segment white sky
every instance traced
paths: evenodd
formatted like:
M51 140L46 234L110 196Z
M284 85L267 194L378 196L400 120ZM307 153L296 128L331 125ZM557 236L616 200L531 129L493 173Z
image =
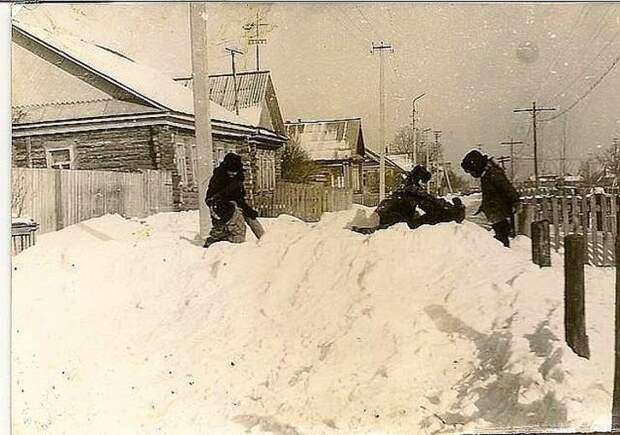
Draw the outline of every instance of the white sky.
M239 61L238 70L253 69L255 65L254 51L245 44L242 27L259 12L272 27L267 35L268 43L261 51L261 67L271 69L284 119L309 118L363 117L367 145L376 149L379 142L378 88L380 59L370 53L371 43L383 40L392 44L396 51L386 59L386 125L388 142L398 128L410 122L411 98L425 91L428 95L419 103L420 125L443 131L442 142L448 159L459 161L463 153L479 143L491 154L507 153L497 144L511 135L516 139L531 142L528 114L513 114L513 108L530 106L535 99L542 106L568 107L600 77L620 53L620 5L606 4L410 4L380 3L336 4L221 4L209 4L210 34L210 68L212 72L230 72L230 58L225 55L224 46L238 47L247 52ZM134 58L172 75L187 75L191 70L187 3L154 3L150 4L43 5L27 6L20 11L20 17L58 28L113 47ZM582 157L599 145L608 146L614 136L620 135L620 68L611 72L570 114L568 126L568 157ZM545 124L540 136L544 157L559 157L562 122ZM517 47L528 40L538 46L539 56L535 62L525 63L516 56ZM526 147L521 152L531 155L531 149Z

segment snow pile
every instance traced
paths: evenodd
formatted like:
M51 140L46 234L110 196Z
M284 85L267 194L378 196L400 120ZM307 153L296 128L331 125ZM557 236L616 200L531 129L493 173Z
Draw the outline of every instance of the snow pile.
M605 429L609 427L613 360L613 272L591 268L587 270L587 311L592 360L578 359L563 342L563 279L560 257L553 257L555 267L541 270L529 262L528 239L518 239L514 249L506 250L483 229L471 223L445 224L410 231L404 224L367 236L348 231L345 227L368 216L368 209L326 214L318 224L307 224L288 216L263 221L268 234L241 245L217 244L205 251L194 239L197 213L164 213L140 222L107 215L41 237L37 245L14 258L13 417L15 434L203 434L266 433L289 434L374 433L451 433L531 427Z

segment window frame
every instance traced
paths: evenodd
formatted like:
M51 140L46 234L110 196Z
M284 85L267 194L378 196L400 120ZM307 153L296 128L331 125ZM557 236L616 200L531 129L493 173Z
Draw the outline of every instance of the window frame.
M62 169L66 170L74 169L74 151L72 146L66 146L62 147L47 148L45 149L46 155L46 164L47 168L54 169ZM63 151L69 151L69 161L64 161L60 163L52 163L52 154L55 152L59 152ZM60 164L61 166L68 163L69 167L68 168L58 167L54 167L55 164Z
M177 142L175 150L175 161L178 173L181 179L182 186L188 186L187 161L187 152L186 148L185 143L181 142ZM182 158L179 154L179 149L183 149Z

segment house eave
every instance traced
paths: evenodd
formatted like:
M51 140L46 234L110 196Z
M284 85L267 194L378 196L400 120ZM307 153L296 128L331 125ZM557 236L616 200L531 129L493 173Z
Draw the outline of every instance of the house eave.
M13 124L12 129L13 137L17 138L22 137L90 131L126 128L152 126L170 126L194 131L194 116L173 112L165 112L153 113L144 113L117 115L38 122ZM287 140L286 138L266 130L256 128L214 119L212 119L212 134L219 136L237 138L254 138L262 143L271 144L276 147L282 146Z

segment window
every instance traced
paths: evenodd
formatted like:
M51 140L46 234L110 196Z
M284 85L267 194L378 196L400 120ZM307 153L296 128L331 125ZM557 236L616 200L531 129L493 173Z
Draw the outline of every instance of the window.
M351 170L352 176L352 186L355 191L359 191L360 190L359 177L359 167L357 166L352 166L352 172Z
M193 184L194 186L198 186L198 163L197 146L193 143L190 148L190 158L192 174L192 178Z
M64 148L60 149L47 149L47 167L55 169L71 169L72 163L72 153L70 148Z
M180 177L181 177L181 181L184 186L188 186L188 178L186 160L186 152L184 143L179 143L181 144L177 144L176 151L176 160L177 170Z
M257 155L257 164L258 170L256 183L258 190L271 190L275 188L276 181L275 178L275 158L272 153L260 152Z

